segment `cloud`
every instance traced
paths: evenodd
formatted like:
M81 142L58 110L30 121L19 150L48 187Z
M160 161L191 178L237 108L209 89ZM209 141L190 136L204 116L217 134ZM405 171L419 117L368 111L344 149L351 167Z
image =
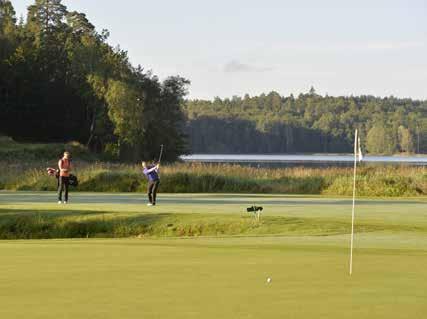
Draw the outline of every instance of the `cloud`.
M393 50L406 49L419 48L425 46L425 43L420 41L421 42L417 42L413 41L414 42L385 42L369 43L362 46L366 49L375 50Z
M330 52L353 51L363 51L370 52L374 51L397 50L412 49L425 47L426 43L422 41L394 41L396 42L388 41L379 41L375 42L349 42L321 43L317 42L305 43L290 43L284 44L277 46L272 47L273 50L288 50L299 51L314 52L312 51L321 52Z
M232 60L224 65L224 72L229 73L234 73L255 72L264 72L272 70L272 68L270 67L261 67L253 65L242 63L236 60Z

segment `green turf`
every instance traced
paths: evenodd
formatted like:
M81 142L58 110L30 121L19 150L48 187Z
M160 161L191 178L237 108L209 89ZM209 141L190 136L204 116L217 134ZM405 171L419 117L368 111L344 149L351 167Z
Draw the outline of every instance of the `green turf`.
M377 200L362 200L358 202L356 222L367 226L358 230L355 242L353 277L348 276L348 226L351 210L350 199L288 196L220 195L162 195L159 206L151 209L144 206L137 194L74 194L70 206L57 206L53 193L0 193L0 220L9 214L39 214L58 215L73 214L80 218L96 218L100 213L118 217L166 215L182 223L192 222L206 218L218 218L232 223L237 219L245 217L244 208L252 203L265 206L264 233L248 233L249 236L139 239L81 239L0 241L0 318L332 318L423 318L427 312L426 292L427 288L427 203L425 199ZM280 225L284 218L301 221L290 231L288 221ZM328 232L328 228L343 224L343 229L338 232ZM265 283L268 277L272 278L272 284ZM275 236L267 235L270 230Z

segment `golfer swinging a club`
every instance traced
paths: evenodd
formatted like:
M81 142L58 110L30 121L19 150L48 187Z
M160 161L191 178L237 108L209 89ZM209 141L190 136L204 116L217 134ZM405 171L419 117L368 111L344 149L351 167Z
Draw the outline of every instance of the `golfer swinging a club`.
M155 165L149 165L144 161L142 164L143 170L143 174L147 177L148 181L148 185L147 189L149 204L148 202L147 206L155 206L156 204L156 198L157 192L160 182L159 174L160 162Z

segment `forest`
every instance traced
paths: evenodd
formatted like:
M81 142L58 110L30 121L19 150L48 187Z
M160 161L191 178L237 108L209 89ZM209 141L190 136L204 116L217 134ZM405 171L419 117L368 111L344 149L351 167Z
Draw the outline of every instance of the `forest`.
M371 96L363 96L335 97L318 95L313 87L305 94L301 94L296 97L292 95L285 97L273 91L268 94L251 97L247 94L242 98L236 96L230 99L198 100L187 101L184 109L188 120L187 133L190 137L190 149L196 153L303 153L324 152L331 153L352 152L355 128L359 129L362 137L361 142L365 151L372 154L417 153L427 153L427 101L421 101L391 97L382 98Z

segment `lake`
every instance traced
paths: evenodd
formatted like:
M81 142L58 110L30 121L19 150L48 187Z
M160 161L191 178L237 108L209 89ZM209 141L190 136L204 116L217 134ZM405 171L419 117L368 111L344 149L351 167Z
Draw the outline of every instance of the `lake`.
M352 154L307 154L299 155L277 154L193 154L191 155L181 156L181 159L186 162L221 163L234 163L254 165L279 166L344 166L351 165L355 159ZM402 164L427 166L427 155L403 156L372 156L368 155L364 157L363 162L375 164Z

